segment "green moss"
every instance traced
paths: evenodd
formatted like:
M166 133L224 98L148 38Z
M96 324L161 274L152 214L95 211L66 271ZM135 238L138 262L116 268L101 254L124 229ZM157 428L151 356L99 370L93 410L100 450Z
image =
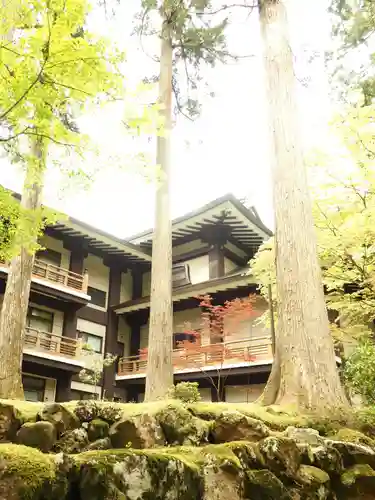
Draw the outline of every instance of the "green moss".
M1 403L13 406L20 415L23 422L36 422L38 412L43 408L44 404L42 403L31 402L27 402L22 400L5 400L1 399L0 402Z
M197 403L188 405L188 409L196 416L206 420L213 420L224 411L235 412L239 412L247 416L261 421L271 429L280 431L284 430L289 426L302 427L307 426L308 421L307 417L299 414L290 408L278 407L266 407L253 403L244 404L218 403Z
M328 474L324 471L316 467L307 465L301 465L298 473L298 477L304 481L302 482L306 482L310 484L325 484L329 482L330 478Z
M101 500L127 498L136 498L142 500L165 500L165 498L178 498L182 500L194 500L201 498L202 480L198 466L187 453L172 449L158 450L111 450L83 453L75 457L76 466L79 472L80 498L84 500Z
M375 471L367 464L356 464L345 471L341 476L341 482L346 486L351 486L356 482L358 478L375 478Z
M94 441L98 439L102 439L107 437L109 432L109 424L106 422L100 419L94 419L94 420L90 422L88 429L88 436L90 441Z
M283 483L271 472L267 470L248 470L246 474L245 483L245 494L246 498L250 498L253 500L286 500L290 498L287 490Z
M353 429L346 428L342 428L335 433L329 437L334 440L366 445L375 448L375 441L367 436L361 432Z
M44 454L37 450L26 446L10 444L0 444L0 460L4 463L5 467L0 470L0 477L1 481L5 481L10 487L13 486L22 500L33 500L37 498L45 488L55 480L56 474L56 466L52 457Z
M161 427L168 443L174 445L199 445L208 441L208 436L212 426L212 422L207 422L195 417L182 405L171 403L163 407L154 415Z

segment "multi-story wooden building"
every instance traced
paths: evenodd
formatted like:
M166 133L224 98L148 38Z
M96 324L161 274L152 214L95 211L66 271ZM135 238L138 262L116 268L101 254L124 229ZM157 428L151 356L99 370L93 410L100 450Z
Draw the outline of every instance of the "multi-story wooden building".
M47 401L89 398L102 391L106 397L132 401L141 401L144 393L145 375L147 361L141 350L148 345L148 328L152 238L152 231L147 231L126 241L118 239L72 218L47 228L41 242L45 249L38 253L35 261L25 339L23 366L23 380L26 399ZM209 332L202 331L200 341L192 351L180 347L179 341L184 340L184 326L187 321L195 329L200 329L201 315L198 296L210 294L217 303L255 293L256 287L251 276L245 273L247 263L261 243L272 234L263 224L255 210L249 210L231 194L212 202L198 210L173 221L173 293L175 348L173 355L176 381L186 380L199 382L202 398L206 400L249 401L257 397L267 379L272 363L272 348L270 333L254 323L254 319L242 321L228 339L224 337L221 342L212 339ZM78 374L82 368L89 368L95 357L102 357L107 352L119 356L118 362L105 370L99 388L79 380ZM0 264L0 293L4 292L8 269L6 264ZM255 303L255 308L260 315L266 306L259 297ZM219 378L221 387L219 395L216 389ZM82 346L89 345L91 349L88 353Z

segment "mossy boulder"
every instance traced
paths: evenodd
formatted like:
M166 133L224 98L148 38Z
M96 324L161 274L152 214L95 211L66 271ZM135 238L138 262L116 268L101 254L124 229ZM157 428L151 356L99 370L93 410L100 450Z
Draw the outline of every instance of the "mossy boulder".
M165 445L165 439L161 427L158 421L153 415L142 415L130 416L112 425L109 431L109 435L113 448L121 448L130 447L139 449L146 448L150 448Z
M303 456L303 462L308 465L312 465L323 470L324 470L330 474L337 475L341 474L343 472L344 468L343 460L341 455L337 449L329 445L324 445L316 447L309 447L306 452Z
M307 500L326 500L330 495L330 476L324 471L315 467L302 464L295 478L295 482L298 484L301 495L301 497Z
M325 441L323 437L319 433L317 430L310 428L299 428L290 426L284 431L283 435L287 438L295 440L297 444L302 446L302 447L306 445L311 446L319 446L324 445Z
M105 421L111 425L122 418L125 406L131 406L118 403L93 400L86 400L88 401L83 401L68 403L64 405L67 409L71 410L81 423L90 422L96 419L100 419Z
M11 441L15 439L16 434L18 430L21 426L23 422L20 412L12 405L0 401L0 442Z
M269 434L269 429L259 420L244 415L239 412L229 411L224 411L218 416L216 418L212 427L212 434L214 442L219 443L241 440L252 441L257 441L268 436Z
M94 441L108 437L109 431L109 424L105 421L101 419L94 419L89 423L88 428L88 437L90 441Z
M59 468L51 455L47 455L33 448L21 445L9 444L0 444L0 498L6 500L37 500L41 499L58 500L65 498L68 488L68 483L67 476L59 473Z
M108 436L107 438L99 439L88 444L83 450L84 452L86 451L103 450L107 450L111 448L112 446L111 442Z
M171 404L162 409L155 414L155 418L159 422L165 437L168 444L173 445L193 445L198 446L208 442L208 438L212 427L212 422L207 422L195 417L185 408L181 405L173 405Z
M345 467L349 467L358 464L367 464L374 468L375 468L375 451L370 447L365 445L341 441L331 440L326 440L327 444L338 451L343 459L343 463Z
M168 499L189 500L197 500L202 498L203 480L198 468L193 464L171 454L158 454L154 452L139 452L124 450L111 450L99 452L87 452L76 457L76 472L78 479L79 499L84 500L148 500L164 500Z
M51 403L43 407L38 414L38 420L43 421L51 422L55 427L59 436L65 432L78 428L80 425L78 418L70 411L62 405L57 403Z
M375 472L371 467L366 464L357 464L347 469L341 476L341 482L342 486L339 492L340 498L361 499L361 500L375 498Z
M329 437L333 440L348 442L357 444L361 444L369 447L375 449L375 441L371 438L367 436L363 433L357 430L352 429L348 428L342 428L337 431L334 435Z
M39 449L41 452L47 453L51 451L56 441L57 437L56 429L52 423L43 421L32 423L26 423L18 430L16 437L16 443Z
M54 447L54 451L60 453L72 454L81 452L88 446L89 442L87 432L84 428L80 428L65 432L61 437L56 443Z
M245 487L245 498L248 498L252 500L289 500L290 497L287 489L279 478L269 470L265 469L259 470L249 470L246 472Z
M301 454L295 441L291 439L283 437L271 436L264 439L258 443L258 448L263 460L267 467L267 468L276 473L282 473L293 477L299 468L301 463Z

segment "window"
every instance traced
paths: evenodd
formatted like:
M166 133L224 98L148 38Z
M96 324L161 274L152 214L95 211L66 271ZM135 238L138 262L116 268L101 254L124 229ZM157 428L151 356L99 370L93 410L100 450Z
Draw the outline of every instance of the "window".
M91 350L97 353L102 353L103 342L103 338L94 334L89 333L81 331L78 331L78 338L82 340L83 344L86 344L89 348Z
M38 330L46 332L51 333L53 329L53 324L54 316L52 312L47 311L32 307L30 307L28 311L27 320L27 326Z
M89 286L88 289L88 295L91 296L91 304L105 308L106 306L106 292Z
M41 378L23 375L22 377L24 392L24 396L26 401L37 402L44 402L45 384L45 379Z
M193 343L197 343L199 336L200 335L196 335L188 333L174 333L173 338L173 348L176 349L180 347L180 343L185 341Z
M50 264L59 267L61 266L61 253L48 249L47 249L39 251L36 255L36 258L48 264Z
M182 286L191 284L190 272L189 265L185 263L181 263L183 264L177 264L173 265L172 270L172 282L173 288L177 288Z
M75 401L79 401L88 400L98 399L98 395L94 393L87 392L74 390L71 390L71 400Z

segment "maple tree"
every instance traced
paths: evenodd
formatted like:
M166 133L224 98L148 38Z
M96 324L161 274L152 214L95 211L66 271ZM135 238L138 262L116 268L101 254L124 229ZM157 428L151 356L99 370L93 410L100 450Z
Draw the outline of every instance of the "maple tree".
M225 366L231 359L234 363L243 362L252 362L257 358L251 354L251 349L244 347L237 348L226 344L231 341L249 340L249 336L243 339L238 338L238 330L242 323L255 318L258 314L254 308L255 296L239 298L219 304L214 304L213 298L209 295L199 296L199 306L202 310L200 323L197 328L192 328L189 323L184 324L183 333L188 338L177 342L177 348L173 353L173 364L176 369L182 369L189 368L200 371L210 383L215 392L218 402L222 399L225 382L230 373L231 369ZM139 350L140 360L145 361L148 355L148 347ZM207 369L211 366L212 370Z

